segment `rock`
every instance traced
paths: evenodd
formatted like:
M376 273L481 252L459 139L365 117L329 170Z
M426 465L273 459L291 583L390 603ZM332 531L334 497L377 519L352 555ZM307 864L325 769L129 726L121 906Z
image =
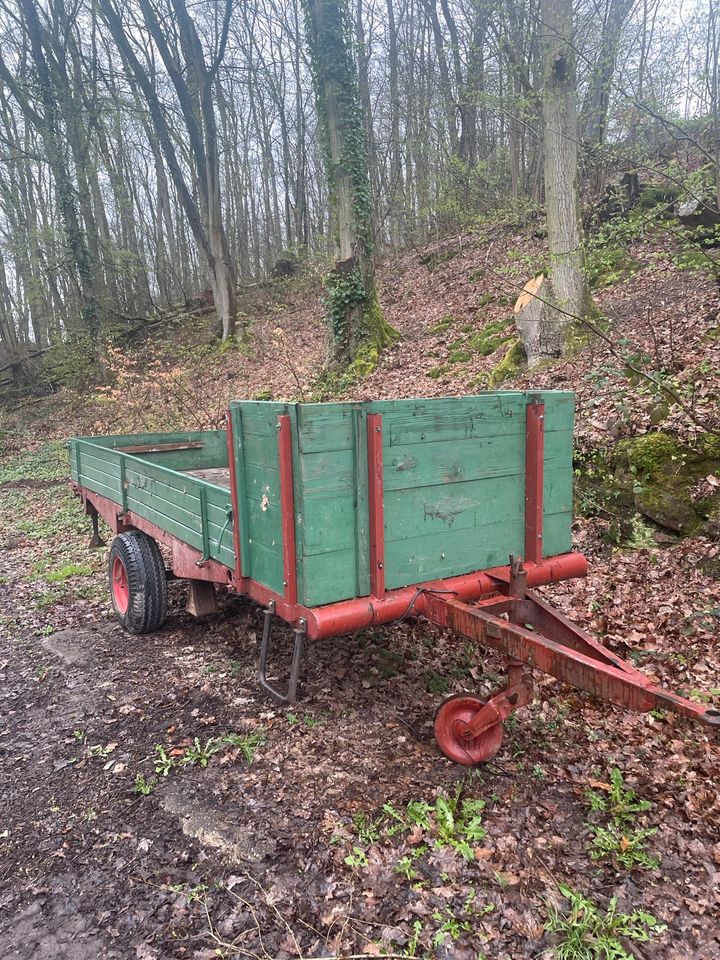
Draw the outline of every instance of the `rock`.
M687 501L670 491L655 486L646 488L642 493L635 493L635 504L638 511L662 527L684 534L691 533L698 524L699 519L695 511Z

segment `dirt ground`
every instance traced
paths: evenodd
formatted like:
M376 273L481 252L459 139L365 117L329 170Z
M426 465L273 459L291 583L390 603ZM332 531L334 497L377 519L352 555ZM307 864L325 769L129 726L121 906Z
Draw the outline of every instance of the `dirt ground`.
M171 614L160 632L141 638L126 635L111 617L104 574L105 551L88 551L86 521L57 475L63 455L54 447L20 461L1 495L4 514L0 560L1 819L0 938L3 960L92 960L103 958L313 957L387 954L471 958L551 957L556 935L543 930L553 904L562 906L561 884L583 892L603 907L616 895L622 911L645 910L668 927L648 943L624 942L632 957L712 959L720 955L720 819L718 751L701 730L666 714L634 716L538 677L536 701L511 721L497 761L474 771L456 766L439 755L432 737L432 713L442 697L462 689L489 690L500 683L501 664L467 643L415 621L310 646L305 659L303 702L293 709L278 709L258 693L253 680L262 611L239 597L223 597L220 617L197 623L184 612L184 584L171 583ZM609 552L586 521L575 532L596 562L589 580L557 586L551 596L591 629L602 622L609 645L679 689L705 691L717 684L715 620L702 614L720 604L716 546L691 540L671 552ZM589 855L595 824L586 793L604 787L614 766L650 806L636 821L650 831L646 847L652 864L630 868ZM485 803L470 860L438 840L436 824L393 833L385 804L402 813L413 802L433 803L456 794ZM198 737L200 747L230 732L239 735L207 758L207 766L181 762ZM278 633L278 675L288 667L289 635ZM166 776L154 772L160 746L173 764ZM147 796L134 791L138 774L155 786Z

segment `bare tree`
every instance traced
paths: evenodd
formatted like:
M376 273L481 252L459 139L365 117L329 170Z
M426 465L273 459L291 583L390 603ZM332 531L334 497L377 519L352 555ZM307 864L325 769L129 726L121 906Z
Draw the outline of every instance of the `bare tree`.
M115 41L145 98L165 159L195 238L204 256L223 338L234 335L237 311L235 269L230 259L222 214L219 153L213 88L226 47L232 0L225 0L223 21L213 58L208 62L195 24L188 12L183 0L171 0L174 31L164 29L157 11L149 0L139 0L145 24L156 45L176 93L187 134L195 183L188 185L181 168L165 114L147 69L142 65L131 44L119 11L112 0L99 0L101 10ZM171 50L171 39L178 38L176 48ZM200 202L199 207L193 194L195 185Z

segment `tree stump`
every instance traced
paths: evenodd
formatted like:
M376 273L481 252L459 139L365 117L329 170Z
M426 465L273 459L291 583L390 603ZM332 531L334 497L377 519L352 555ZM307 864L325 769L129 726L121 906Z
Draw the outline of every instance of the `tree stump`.
M544 274L539 274L526 284L514 307L515 320L530 367L547 358L556 358L562 356L564 345L564 332L567 325L567 318L552 305L552 289L549 281Z

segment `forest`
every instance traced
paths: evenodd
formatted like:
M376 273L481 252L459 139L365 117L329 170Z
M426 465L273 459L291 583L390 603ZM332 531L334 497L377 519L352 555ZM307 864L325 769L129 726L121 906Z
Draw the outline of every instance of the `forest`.
M573 117L561 106L562 144L575 147L584 224L591 234L614 208L632 202L647 181L676 201L703 206L719 195L718 32L714 4L686 4L681 11L661 2L556 3L408 2L338 4L336 24L324 25L333 3L195 3L190 13L184 3L21 2L2 5L0 348L4 370L21 375L23 363L62 343L101 353L102 342L177 303L212 296L219 335L244 334L237 291L314 259L335 257L344 191L326 174L328 98L321 85L348 67L336 98L348 128L340 145L345 176L356 177L354 201L372 253L407 251L469 229L479 219L506 215L524 222L535 217L545 201L546 131L552 129L544 81L549 37L566 38Z
M715 960L720 954L720 629L720 5L714 0L17 0L0 1L0 957L26 960Z

